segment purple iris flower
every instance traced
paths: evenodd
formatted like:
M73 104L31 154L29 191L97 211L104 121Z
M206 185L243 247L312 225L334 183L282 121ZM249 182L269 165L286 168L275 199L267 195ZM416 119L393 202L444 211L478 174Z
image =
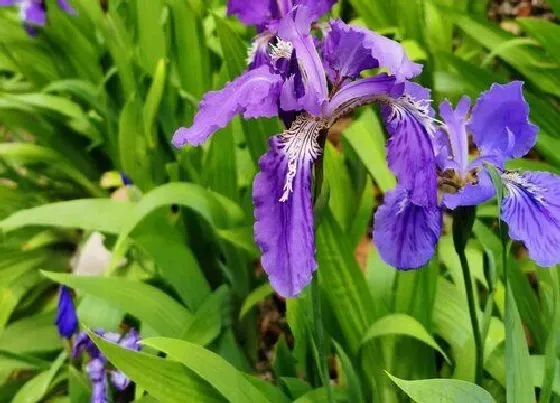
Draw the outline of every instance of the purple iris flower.
M77 337L74 343L72 355L75 360L84 352L88 354L90 359L86 367L86 370L92 386L91 403L104 403L108 402L108 384L106 376L108 371L111 382L117 389L122 391L128 387L130 380L125 374L120 371L107 369L107 360L90 338L87 332L82 332ZM109 341L118 344L124 348L135 351L140 351L140 338L137 332L132 328L124 337L117 333L105 332L99 329L95 333Z
M18 6L20 11L20 18L27 32L32 35L36 35L36 27L45 25L47 16L46 15L47 12L46 7L45 0L0 0L0 7L13 6ZM67 0L57 0L57 5L62 9L69 14L74 15L77 13Z
M522 83L516 81L505 85L495 84L486 92L482 93L472 110L470 98L463 97L454 110L448 100L441 103L439 112L444 122L436 135L435 148L439 194L437 205L409 203L409 193L401 186L386 195L385 204L377 212L374 236L381 255L385 261L399 269L408 269L423 266L433 256L437 242L441 234L443 212L445 208L454 209L458 206L473 206L494 198L495 190L486 167L489 163L499 170L505 189L501 210L502 219L509 225L509 234L512 239L523 241L531 258L541 266L553 266L560 262L560 177L546 172L519 173L505 170L504 163L509 159L523 157L535 145L538 128L529 122L529 107L523 96ZM469 137L478 149L478 157L470 161L469 154Z
M65 286L59 286L59 297L57 311L56 321L55 321L60 335L65 338L70 339L77 330L78 328L78 319L73 301L71 290Z
M255 237L262 254L261 263L276 291L283 296L295 296L309 283L316 268L312 191L312 166L322 151L319 139L324 137L338 118L366 104L379 104L390 134L389 153L390 166L410 200L421 206L435 206L437 190L436 163L434 152L437 129L430 106L429 93L418 85L407 81L420 73L423 67L408 60L400 44L365 29L334 20L324 29L322 41L318 41L312 34L312 23L318 14L315 9L300 5L291 9L277 25L278 42L270 50L270 62L244 73L221 90L205 94L192 127L177 130L172 141L176 147L202 144L217 130L226 126L235 115L242 115L245 119L279 116L292 112L294 119L284 119L288 126L283 133L270 138L268 151L259 161L260 172L256 176L253 187L253 200L255 208ZM360 78L361 71L381 67L387 72L368 78ZM426 176L422 179L417 178L418 173Z
M248 60L249 70L271 62L271 56L268 49L276 44L279 25L283 18L296 6L301 5L306 7L309 11L312 21L317 21L323 15L327 13L338 0L265 0L259 1L233 0L229 0L228 5L228 15L237 15L242 22L248 25L255 25L259 33L256 37L248 53ZM280 42L280 51L285 43Z
M548 267L560 264L560 177L547 172L514 172L504 169L504 163L508 160L525 156L536 143L538 128L529 121L529 107L523 96L522 83L517 81L505 85L495 84L487 91L482 93L469 115L470 99L463 97L454 111L447 100L440 105L440 113L446 123L448 138L447 146L442 153L448 157L442 160L445 180L453 177L460 186L460 190L456 193L444 194L443 201L446 207L451 209L463 205L474 205L487 201L493 197L495 193L490 177L485 167L486 163L493 165L500 171L505 192L501 207L501 218L508 224L510 238L524 242L530 256L539 266ZM469 162L468 141L469 134L481 155Z

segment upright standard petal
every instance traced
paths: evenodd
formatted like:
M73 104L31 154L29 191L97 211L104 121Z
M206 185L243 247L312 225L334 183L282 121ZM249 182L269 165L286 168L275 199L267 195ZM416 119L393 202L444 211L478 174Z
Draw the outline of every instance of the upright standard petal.
M336 4L338 0L295 0L293 5L302 5L309 8L310 12L311 18L315 21L321 18L322 16L330 11L334 4Z
M374 68L384 68L400 82L417 76L422 70L422 65L411 62L407 56L401 44L386 37L357 26L349 25L339 20L335 20L330 23L329 29L323 42L322 54L330 80L336 82L340 80L357 78L362 71Z
M468 172L469 158L469 151L468 136L466 130L466 121L470 108L471 102L469 97L462 97L454 111L450 101L444 100L440 105L439 112L445 124L444 130L448 138L450 149L450 155L454 162L454 166L458 169L460 174L464 175Z
M240 21L249 25L263 25L270 21L270 20L279 18L278 11L278 7L275 0L260 0L256 1L238 0L229 0L227 9L228 15L237 15Z
M65 286L59 286L59 297L57 311L56 321L55 321L60 335L65 338L71 338L74 333L78 330L78 319L74 305L71 290Z
M437 185L435 147L435 137L437 130L433 117L433 111L430 106L429 92L417 84L407 82L406 84L400 84L403 88L401 95L395 94L393 98L386 100L382 109L382 115L385 121L390 136L388 144L388 161L390 169L397 177L400 185L411 191L410 196L411 202L422 206L435 207L437 203Z
M480 151L482 156L494 155L500 157L502 161L512 158L518 158L523 156L535 145L538 128L529 122L529 107L523 96L523 82L516 81L505 85L493 84L489 91L482 93L473 109L471 121L467 128L473 133L473 139Z
M278 34L279 38L291 44L295 53L303 84L304 93L299 96L295 92L294 80L287 80L282 90L283 94L280 105L283 110L304 110L315 116L321 116L323 104L328 100L328 92L326 75L312 36L310 32L313 16L310 9L304 6L298 6L280 22Z
M302 115L282 134L271 138L269 142L269 150L259 161L260 170L255 179L253 187L253 200L255 208L255 239L262 253L261 263L277 293L285 297L297 296L311 280L317 265L315 258L315 242L312 197L312 164L321 151L317 139L324 126L321 122L307 115Z
M421 267L427 263L434 254L436 245L442 231L442 209L435 207L431 208L417 205L410 199L410 191L399 185L395 190L388 192L385 196L385 203L376 211L373 238L381 257L389 264L398 269L412 269Z
M546 172L530 172L522 174L509 172L502 174L502 179L507 190L503 200L501 208L503 220L508 223L510 238L524 242L530 256L539 266L548 267L560 264L560 177Z
M247 72L227 85L224 89L207 93L200 104L200 109L194 119L193 125L189 128L181 128L176 131L173 137L172 142L175 147L180 147L186 145L200 145L212 134L219 129L225 127L237 114L241 114L244 118L273 117L278 114L278 102L282 80L282 76L270 72L268 66L263 66Z

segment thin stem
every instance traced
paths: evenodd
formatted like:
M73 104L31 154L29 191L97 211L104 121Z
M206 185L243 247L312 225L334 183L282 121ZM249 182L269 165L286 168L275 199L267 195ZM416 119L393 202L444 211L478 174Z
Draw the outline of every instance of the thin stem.
M460 259L465 287L469 311L475 346L475 380L476 384L481 385L483 372L483 347L479 324L475 298L474 299L473 285L469 265L464 250L459 252L458 255Z

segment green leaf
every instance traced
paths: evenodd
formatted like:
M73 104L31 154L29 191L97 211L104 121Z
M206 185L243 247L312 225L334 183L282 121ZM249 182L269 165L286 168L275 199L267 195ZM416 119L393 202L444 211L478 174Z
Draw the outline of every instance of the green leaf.
M348 395L348 401L358 403L365 402L362 393L360 381L358 375L355 370L351 360L348 356L344 351L341 345L333 341L337 354L341 362L341 364L344 374L344 378Z
M161 401L173 403L183 403L187 401L206 403L207 402L222 402L227 401L219 395L217 391L193 372L178 362L160 358L140 352L136 352L122 348L116 344L106 341L90 331L90 337L112 364L113 364L141 387L148 391L152 396Z
M469 382L459 380L447 379L433 379L409 381L397 378L387 373L390 379L413 400L418 403L431 403L435 402L448 403L495 403L489 392L474 384Z
M450 361L446 354L437 343L433 337L428 333L424 326L411 316L403 314L392 314L383 317L375 322L368 330L361 344L366 344L372 341L373 338L382 336L393 335L410 336L428 345L442 354L445 360L450 364Z
M155 67L155 71L153 75L153 82L147 94L143 109L144 128L146 139L148 143L148 147L153 148L157 145L157 137L156 118L162 99L164 93L166 77L166 61L160 58ZM142 10L142 5L137 8Z
M231 229L221 229L217 231L218 235L222 240L227 242L232 245L247 252L251 257L256 259L260 256L260 252L254 240L254 233L252 225L251 227L246 227Z
M266 283L253 290L246 298L240 310L239 315L240 322L245 316L252 308L256 306L266 298L274 293L272 286L268 283Z
M182 337L192 318L191 313L164 293L156 288L137 281L115 277L88 277L42 272L47 278L83 292L106 300L130 314L136 316L139 320L143 321L162 335Z
M377 116L371 109L366 109L357 120L354 120L352 124L344 132L344 136L358 156L372 177L376 182L384 193L388 192L396 186L396 179L389 169L387 164L384 132Z
M62 345L60 337L54 324L55 312L47 312L40 314L26 317L8 325L0 337L0 349L14 353L22 353L53 352L61 349Z
M32 144L16 143L5 143L0 145L0 158L5 160L23 164L45 163L64 174L85 189L93 196L98 196L103 197L104 193L83 174L68 162L66 158L49 148L44 147Z
M560 27L555 23L539 18L517 18L516 22L520 24L523 29L531 36L538 40L540 44L544 47L548 55L555 59L557 63L560 63Z
M152 74L155 70L157 75L156 67L166 56L166 43L167 41L165 28L163 23L164 19L164 0L139 0L136 5L138 38L138 59L141 65L148 74Z
M150 338L143 341L143 344L165 353L169 357L180 362L209 383L225 397L231 402L247 403L251 402L260 403L269 401L266 397L247 380L244 375L219 356L197 345L183 341L165 338Z
M133 208L134 204L130 202L105 199L84 199L40 205L34 208L18 211L9 217L0 222L0 229L6 233L23 227L32 226L71 228L81 229L87 231L99 231L107 233L116 234L121 230L124 220ZM84 214L87 210L88 214Z
M206 299L197 311L187 329L185 330L183 339L193 343L204 345L208 344L218 337L222 328L222 308L230 304L227 286L223 285Z
M12 402L15 403L32 403L42 401L53 381L55 376L66 360L67 356L66 352L62 352L52 364L50 369L39 374L27 382L25 384L19 391L14 398Z
M205 189L200 186L188 183L169 183L158 187L144 196L131 212L127 215L126 220L120 232L115 248L117 250L122 247L131 232L147 215L161 207L175 204L186 207L197 213L211 224L215 225L224 220L239 221L243 217L243 213L240 207L234 203L216 194Z

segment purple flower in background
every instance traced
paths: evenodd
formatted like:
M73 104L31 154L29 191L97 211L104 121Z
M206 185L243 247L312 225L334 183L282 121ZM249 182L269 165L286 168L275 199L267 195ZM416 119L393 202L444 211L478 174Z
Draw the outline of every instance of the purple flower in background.
M18 6L20 11L20 18L27 32L32 35L36 34L36 27L45 25L46 23L47 14L46 5L44 0L0 0L0 7L13 6ZM77 13L67 0L57 0L57 5L62 9L69 14L74 15Z
M89 355L89 359L86 370L92 386L91 403L103 403L108 402L108 390L107 373L109 373L111 382L117 389L122 391L128 387L130 380L125 374L120 371L111 369L107 369L107 360L90 338L87 332L82 332L77 337L74 343L72 354L73 358L77 359L84 351ZM122 336L117 333L104 332L103 330L96 330L96 334L102 337L106 340L118 344L124 348L135 351L140 351L140 338L137 332L132 328L126 335Z
M524 242L532 259L542 266L552 266L560 262L560 177L544 172L518 173L505 170L504 163L509 159L522 157L535 145L538 128L529 122L529 107L522 95L522 82L512 82L505 85L495 84L486 92L482 93L472 110L470 99L466 97L462 98L454 110L447 100L440 105L440 114L444 123L436 135L435 149L439 195L437 205L409 203L410 194L399 185L396 190L386 195L385 205L378 210L376 217L375 239L381 256L390 264L399 269L417 268L425 264L432 257L441 232L441 220L444 208L454 209L458 206L476 205L490 200L496 193L486 166L491 164L499 170L506 191L501 206L502 219L508 223L510 238ZM470 135L480 155L471 161L469 157L469 139ZM425 175L418 175L422 180L426 180ZM409 147L417 147L412 142Z
M423 67L408 60L400 44L364 29L333 20L324 30L322 41L318 41L311 33L313 21L334 2L319 2L312 8L299 4L273 23L278 40L270 49L268 62L246 72L221 90L206 94L191 127L177 130L172 143L177 147L202 144L217 130L226 126L234 116L240 115L247 119L278 116L283 118L287 128L283 133L270 138L268 151L259 161L260 172L256 176L253 187L253 200L255 207L255 237L262 254L261 262L275 290L282 296L295 296L309 283L316 268L312 193L312 165L322 151L319 138L324 136L337 119L363 105L375 103L382 106L382 113L390 134L389 161L409 202L429 208L436 206L437 192L436 164L434 147L437 130L430 105L429 92L408 81L420 73ZM244 22L258 24L265 22L255 16L271 16L254 8L245 11ZM361 71L380 67L388 72L370 78L360 79ZM230 2L230 12L242 13L241 3ZM426 177L418 179L418 172Z
M516 81L505 85L495 84L487 91L482 94L472 109L469 119L470 99L463 97L454 111L448 101L443 102L440 108L440 112L446 124L448 137L447 147L442 150L446 156L441 167L447 179L453 177L460 186L460 190L456 193L445 194L443 200L446 207L451 209L463 205L475 205L491 199L495 193L490 177L484 164L491 164L500 171L505 190L504 198L501 205L502 219L509 225L509 234L512 239L524 242L532 259L541 266L549 267L560 263L560 177L546 172L514 172L504 169L504 163L508 160L525 156L536 142L538 128L529 122L529 107L523 96L521 82ZM468 160L468 139L469 133L480 154L473 162Z
M65 286L59 286L59 297L57 311L56 321L55 321L60 335L65 338L70 339L77 330L78 328L78 320L74 304L71 290Z

